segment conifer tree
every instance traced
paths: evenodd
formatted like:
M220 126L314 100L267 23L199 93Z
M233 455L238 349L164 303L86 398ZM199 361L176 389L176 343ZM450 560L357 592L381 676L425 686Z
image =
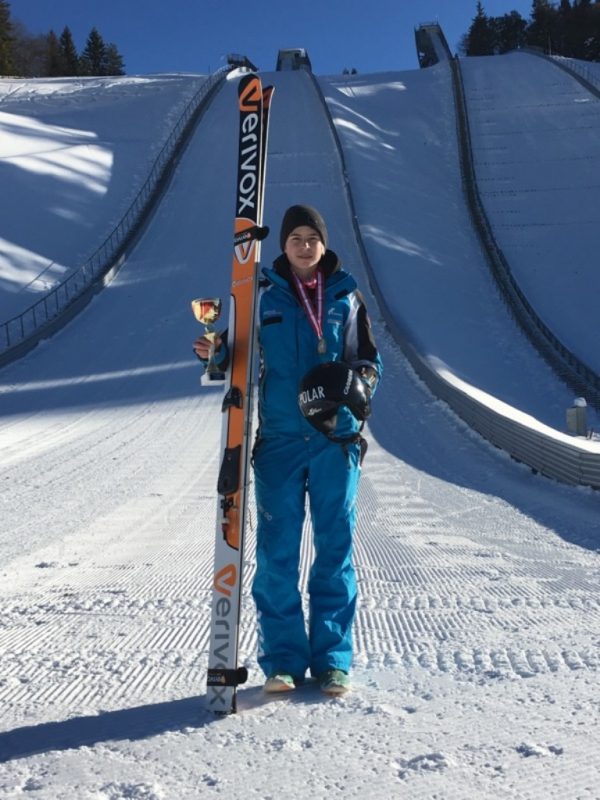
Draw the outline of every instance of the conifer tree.
M554 40L557 53L564 56L571 56L573 51L572 10L570 0L560 0L556 16Z
M63 66L64 71L61 73L65 76L75 76L79 74L79 61L76 48L73 39L72 34L68 26L65 26L59 40L62 52Z
M63 76L65 73L65 65L63 51L59 40L54 31L50 30L46 38L46 45L47 49L46 58L46 75L50 77Z
M12 42L11 65L13 75L23 77L42 77L46 75L47 48L46 36L42 35L33 36L20 21L15 20L12 24Z
M97 76L106 75L107 63L106 46L98 30L94 27L91 31L88 37L85 48L82 52L79 60L80 72L83 75Z
M8 75L12 73L13 67L13 44L14 40L13 33L13 28L10 16L10 5L8 0L0 0L0 75Z
M586 58L595 61L600 61L600 3L597 2L590 6L588 13L587 37L586 46Z
M527 23L518 12L513 10L508 14L498 17L492 18L490 21L494 34L494 53L505 53L523 46L526 42L525 31L527 27Z
M556 21L558 14L557 10L553 7L549 0L533 0L532 4L531 21L527 29L527 44L541 48L546 52L553 53L555 49L555 45L553 42L553 35L556 29Z
M494 35L490 20L485 13L482 3L478 0L476 7L476 15L467 34L466 45L466 53L470 56L491 55L494 51Z
M109 43L106 47L106 75L125 75L125 66L124 61L115 44Z

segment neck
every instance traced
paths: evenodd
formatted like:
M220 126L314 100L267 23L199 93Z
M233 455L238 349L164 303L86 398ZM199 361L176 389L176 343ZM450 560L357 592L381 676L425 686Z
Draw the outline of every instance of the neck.
M318 266L313 267L309 270L298 270L291 266L292 271L302 282L307 283L311 282L315 277L317 272Z

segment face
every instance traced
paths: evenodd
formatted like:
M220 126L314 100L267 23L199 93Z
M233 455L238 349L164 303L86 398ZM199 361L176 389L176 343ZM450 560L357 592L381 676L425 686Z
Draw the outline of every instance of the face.
M293 271L301 278L311 277L325 252L325 248L317 232L309 226L301 226L294 229L287 238L284 251L291 265Z

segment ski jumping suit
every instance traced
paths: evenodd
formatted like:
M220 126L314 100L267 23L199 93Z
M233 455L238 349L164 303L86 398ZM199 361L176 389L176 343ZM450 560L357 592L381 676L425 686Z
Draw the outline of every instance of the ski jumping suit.
M317 352L317 338L294 289L287 257L281 254L271 269L262 270L268 284L261 290L258 314L258 334L260 353L259 394L259 428L253 455L258 515L257 536L257 565L253 588L259 623L259 663L267 676L279 670L301 678L308 669L315 676L332 667L349 672L352 658L352 629L357 592L352 556L352 539L356 516L356 500L361 458L358 421L344 405L338 413L335 437L354 439L346 444L333 442L306 422L298 407L299 385L304 374L321 362L342 360L358 370L362 366L374 368L379 378L383 366L374 342L364 302L351 275L343 270L334 252L328 249L320 263L325 277L323 333L328 349L323 355ZM313 527L315 555L309 578L309 624L306 632L299 583L300 549L307 493Z

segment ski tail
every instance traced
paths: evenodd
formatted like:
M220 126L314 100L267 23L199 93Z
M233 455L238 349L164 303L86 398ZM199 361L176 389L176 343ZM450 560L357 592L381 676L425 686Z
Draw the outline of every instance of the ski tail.
M228 340L230 358L226 378L223 404L222 455L217 487L218 500L207 691L208 707L217 713L226 714L236 711L236 688L247 679L247 671L238 665L238 648L244 540L246 517L252 417L253 366L255 347L255 322L259 280L260 244L269 230L262 225L269 114L273 87L263 88L260 78L252 73L241 78L238 88L239 112L238 168Z

